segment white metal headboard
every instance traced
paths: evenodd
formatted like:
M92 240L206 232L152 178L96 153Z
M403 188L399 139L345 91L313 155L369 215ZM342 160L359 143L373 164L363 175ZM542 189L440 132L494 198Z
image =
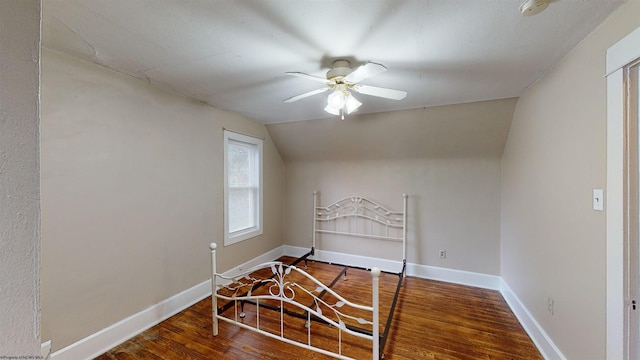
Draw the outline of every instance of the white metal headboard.
M314 199L313 203L314 213L312 244L314 250L316 246L316 235L321 233L351 236L362 238L370 238L382 240L402 242L403 262L406 262L407 214L407 207L408 195L403 193L403 211L392 211L365 197L355 196L348 197L326 206L318 206L318 192L314 191ZM346 226L342 226L338 229L339 221L342 225L346 222ZM327 226L327 224L333 224L333 229Z

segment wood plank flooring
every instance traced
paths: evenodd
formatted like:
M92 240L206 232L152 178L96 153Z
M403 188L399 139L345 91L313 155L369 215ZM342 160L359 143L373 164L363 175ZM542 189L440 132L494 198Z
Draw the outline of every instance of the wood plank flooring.
M543 359L510 310L499 292L495 291L411 277L407 277L400 291L400 296L384 351L385 359ZM221 321L217 338L212 335L211 302L208 298L101 355L98 360L119 359L326 359L330 357L275 340ZM339 280L334 287L338 293L345 294L356 302L371 305L370 290L371 277L367 271L349 269L347 281ZM386 321L398 278L392 274L383 274L381 278L381 322ZM345 354L358 359L371 359L371 345L358 338L350 339L346 338ZM331 265L309 262L309 272L326 283L330 282L341 269ZM307 335L303 320L292 318L286 321L291 324L290 336L303 338ZM319 347L330 346L331 329L314 338ZM260 310L261 327L279 326ZM255 317L252 305L246 305L247 321ZM314 331L324 331L325 325L313 325ZM225 316L233 316L234 308L226 311ZM282 258L282 262L289 262L291 258Z

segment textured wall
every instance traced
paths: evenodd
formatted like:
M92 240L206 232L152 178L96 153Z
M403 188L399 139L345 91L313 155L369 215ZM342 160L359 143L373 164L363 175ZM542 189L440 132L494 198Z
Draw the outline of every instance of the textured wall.
M606 102L605 51L618 40L640 25L640 1L633 0L622 6L522 96L517 106L503 160L502 221L501 240L502 276L568 359L605 359L605 213L592 210L592 188L605 188L606 164ZM555 299L553 316L546 310L549 296Z
M349 117L345 120L333 119L266 125L286 162L286 212L285 240L288 244L305 247L311 245L312 225L312 193L317 189L321 194L321 205L354 195L369 197L392 209L402 209L402 193L409 194L407 258L412 263L498 275L500 271L500 195L501 159L517 99L506 99ZM328 241L319 245L322 249L387 258L402 258L385 242L363 243L343 241L338 248ZM447 259L439 259L440 249L447 250Z
M44 51L42 65L42 210L43 334L52 339L55 351L210 278L210 241L222 244L223 176L223 127L264 137L265 226L263 235L228 247L219 247L219 269L224 270L253 258L281 245L281 221L284 177L284 166L264 126L231 113L154 88L139 80L55 52Z
M316 190L320 191L321 205L326 205L349 196L364 196L380 203L389 209L402 210L402 193L409 194L407 259L412 263L498 275L500 270L500 183L501 167L499 158L462 158L458 159L424 159L389 161L329 162L289 162L286 166L286 182L287 186L285 239L288 244L305 247L311 246L312 223L312 193ZM358 241L350 237L335 247L328 242L319 242L319 249L400 260L402 253L399 246L394 248L384 241ZM447 259L440 259L438 253L441 248L447 251Z
M39 233L40 221L39 190L38 138L40 15L40 0L0 1L0 356L34 356L40 354L40 335L39 282L40 270L39 257L40 237Z

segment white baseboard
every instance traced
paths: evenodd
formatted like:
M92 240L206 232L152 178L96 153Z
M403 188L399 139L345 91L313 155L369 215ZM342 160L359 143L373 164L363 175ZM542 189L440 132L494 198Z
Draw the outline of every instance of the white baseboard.
M91 359L122 343L143 331L161 322L211 295L211 280L209 279L165 300L85 338L51 354L50 360L64 360ZM231 276L243 270L259 264L277 259L284 254L284 247L280 246L223 273L227 276ZM48 341L49 351L52 342ZM44 348L46 343L42 344L44 357Z
M396 261L370 257L342 253L320 250L315 250L314 256L309 258L320 261L332 263L341 264L357 267L369 268L376 267L384 271L394 272L398 272L402 269L402 265L401 261ZM283 245L283 255L299 257L309 252L309 248L296 247L288 245Z
M501 283L500 291L503 297L515 315L542 355L547 360L566 360L566 358L552 340L519 299L504 280L502 278Z
M407 275L428 279L441 281L489 289L496 290L500 290L501 277L496 275L486 274L438 267L409 263L407 266Z
M500 291L508 305L543 356L547 360L567 360L551 339L511 290L501 276L464 271L417 264L407 263L407 275L423 278ZM400 270L401 262L381 259L371 258L354 255L316 250L314 258L323 261L355 266L366 267L376 266L384 270L396 272ZM307 248L284 245L283 254L298 257L308 252Z
M284 256L290 256L298 258L304 255L310 251L310 248L287 245L282 245L281 248Z
M172 316L211 295L211 280L209 279L104 329L49 355L51 360L64 360L91 359L122 343L130 338ZM409 263L407 267L407 275L477 287L499 290L525 330L546 359L566 359L557 347L500 276L463 271ZM327 251L317 250L313 258L322 261L368 268L375 266L384 271L399 272L402 265L400 261L396 261ZM227 271L223 275L231 276L256 265L276 259L284 255L299 257L309 252L310 248L305 248L287 245L283 245ZM42 355L45 360L51 349L51 340L42 344Z
M81 340L55 352L51 356L51 360L66 360L91 359L122 343L130 338L187 308L210 295L211 293L211 281L207 280L144 310L120 321Z
M460 284L496 290L500 290L500 285L501 277L494 275L484 274L458 270L408 263L407 266L407 275L411 276ZM366 268L377 267L384 271L399 272L402 268L402 262L398 261L340 253L320 250L316 250L313 258L322 261ZM283 245L283 254L298 257L307 253L310 249L287 245Z
M233 276L252 267L259 265L266 262L273 261L281 256L285 255L284 250L284 246L280 246L254 258L240 265L228 270L223 273L223 275L228 276Z
M41 355L42 359L46 360L50 358L49 357L51 349L51 340L48 340L41 344Z

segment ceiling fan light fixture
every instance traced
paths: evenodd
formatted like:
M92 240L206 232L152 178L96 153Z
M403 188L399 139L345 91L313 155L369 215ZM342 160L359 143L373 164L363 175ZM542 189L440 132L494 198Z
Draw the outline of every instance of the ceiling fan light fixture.
M329 104L324 108L324 112L325 111L333 115L340 115L340 110L343 108L336 108L331 106L331 104Z
M367 95L394 100L402 100L408 94L404 91L359 84L361 81L379 74L387 70L386 66L373 62L369 62L360 66L356 70L352 69L349 60L339 59L333 62L333 68L326 73L326 78L324 78L299 72L288 72L285 74L324 83L325 87L288 98L282 101L289 103L293 102L327 91L331 91L327 98L327 104L323 110L333 115L339 115L343 120L345 115L355 112L363 104L351 95L351 91Z
M359 101L349 93L348 94L345 101L345 110L347 114L351 114L353 112L357 111L357 109L363 104Z
M344 107L346 101L344 92L342 91L337 90L329 94L327 101L329 106L336 109L340 109Z
M349 91L336 90L329 95L327 99L327 106L323 109L327 112L333 115L342 115L343 120L345 114L349 114L356 111L362 104L362 103L352 96Z

